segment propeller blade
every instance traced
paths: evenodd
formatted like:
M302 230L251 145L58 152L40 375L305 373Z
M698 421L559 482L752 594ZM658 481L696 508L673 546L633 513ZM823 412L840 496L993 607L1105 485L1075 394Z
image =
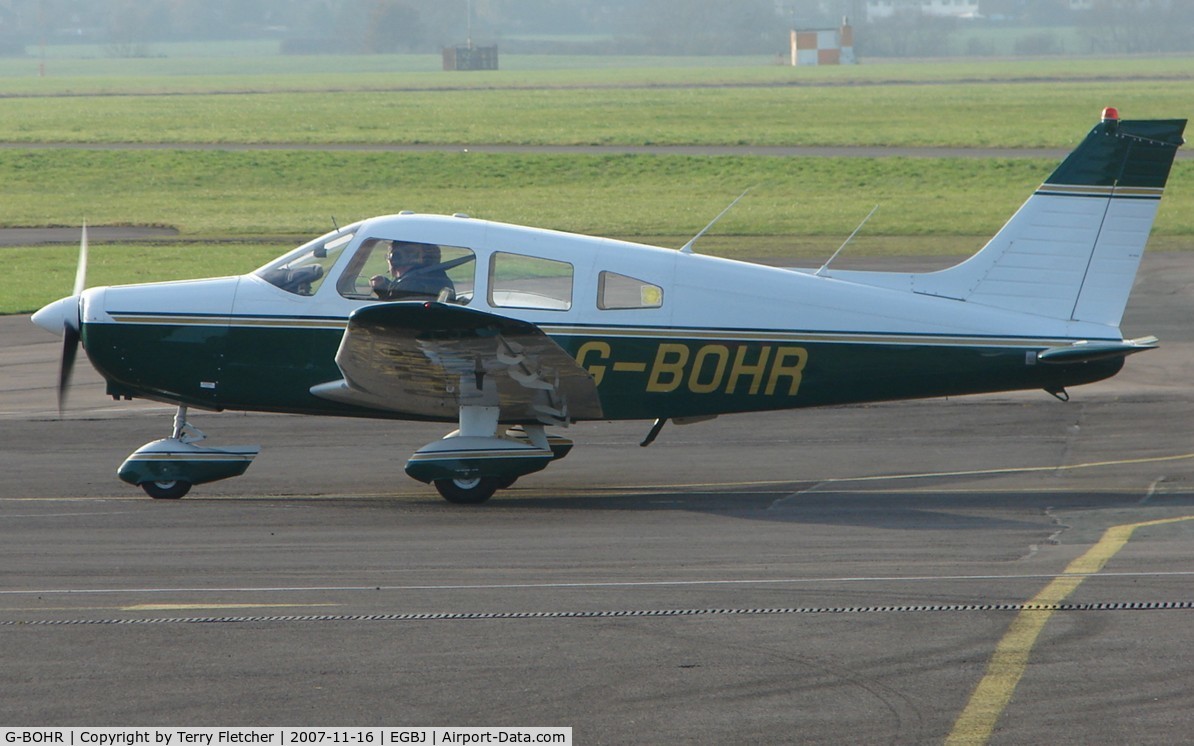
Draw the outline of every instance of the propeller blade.
M79 302L79 313L73 323L69 318L63 321L63 346L58 379L58 403L59 417L63 414L81 336L80 330L82 321L81 306L82 300L80 296L86 286L86 272L88 256L88 237L86 221L82 227L79 257L72 296Z
M78 296L85 289L86 277L86 269L88 254L88 235L86 222L84 221L82 228L79 257L73 291L72 295Z
M67 392L71 379L80 339L80 332L68 322L64 323L63 346L58 379L58 408L60 417L65 407Z

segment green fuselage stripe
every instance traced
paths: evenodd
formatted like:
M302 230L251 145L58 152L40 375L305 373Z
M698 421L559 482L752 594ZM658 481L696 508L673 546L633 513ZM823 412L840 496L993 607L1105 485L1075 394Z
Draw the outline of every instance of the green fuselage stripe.
M1035 353L1073 340L996 337L807 333L758 330L700 330L573 326L547 329L549 335L595 378L605 419L639 419L694 416L1026 389L1055 390L1112 376L1122 367L1122 358L1053 366L1038 364ZM153 324L144 315L129 323L84 324L83 340L90 359L109 382L109 393L221 409L389 417L400 415L344 405L311 395L310 387L343 378L334 360L344 329L327 318L300 324L284 318L197 323L194 317Z

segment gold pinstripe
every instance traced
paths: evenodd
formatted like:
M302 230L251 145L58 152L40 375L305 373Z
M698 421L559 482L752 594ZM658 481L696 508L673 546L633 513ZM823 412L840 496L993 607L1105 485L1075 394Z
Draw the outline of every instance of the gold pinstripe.
M720 341L806 343L841 343L883 345L998 347L1069 346L1074 342L1074 338L1057 338L994 336L878 334L835 332L805 332L801 331L642 327L613 327L541 324L540 328L549 336L567 336L656 339L716 340ZM150 325L225 326L240 328L288 328L345 330L348 319L313 319L301 317L226 317L183 315L153 315L116 313L111 316L118 323Z

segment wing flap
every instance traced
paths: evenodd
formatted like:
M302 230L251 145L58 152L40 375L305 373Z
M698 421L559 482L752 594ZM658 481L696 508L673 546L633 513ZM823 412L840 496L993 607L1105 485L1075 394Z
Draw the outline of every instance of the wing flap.
M331 400L424 418L455 420L462 405L499 406L503 422L537 422L560 425L576 419L600 419L603 414L593 378L565 351L532 323L451 304L432 302L400 302L363 307L351 315L335 360L345 378L312 387L312 394Z

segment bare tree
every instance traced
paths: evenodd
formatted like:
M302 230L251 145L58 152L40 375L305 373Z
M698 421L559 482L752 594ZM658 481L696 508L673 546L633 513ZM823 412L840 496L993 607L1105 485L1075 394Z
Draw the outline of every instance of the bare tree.
M108 11L105 21L105 28L108 41L106 52L111 57L145 57L149 55L149 42L156 38L160 39L167 35L169 27L168 9L164 4L140 2L136 0L122 0L108 3Z
M913 57L941 56L949 53L953 35L957 29L957 19L922 14L918 9L902 10L883 20L867 24L864 31L856 39L856 48L859 53L869 56Z
M1194 22L1194 8L1191 3L1156 0L1145 2L1125 2L1121 0L1098 0L1088 14L1087 33L1093 51L1104 53L1132 53L1186 51L1194 48L1194 43L1189 30Z
M645 0L634 17L637 31L652 47L648 50L660 53L708 54L733 54L773 52L780 48L787 33L787 27L776 14L774 0L739 0L729 3L718 0Z
M365 34L366 51L374 53L387 53L401 51L408 51L418 48L424 36L421 19L418 11L402 0L375 0L369 14Z

